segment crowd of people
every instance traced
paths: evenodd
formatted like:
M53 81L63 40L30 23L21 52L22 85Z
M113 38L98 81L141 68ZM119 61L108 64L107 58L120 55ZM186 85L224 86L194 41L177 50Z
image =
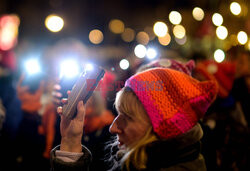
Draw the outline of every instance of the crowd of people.
M69 121L59 114L63 112L61 106L68 101L62 97L61 85L56 82L41 81L39 85L35 91L30 91L29 86L23 84L24 76L19 77L18 82L13 82L13 73L11 64L1 61L0 82L0 141L1 161L0 170L65 170L179 170L249 170L250 149L249 142L249 125L250 77L249 52L238 45L227 51L227 60L221 63L193 56L190 61L165 58L158 59L150 63L133 68L133 73L125 78L121 78L113 72L106 71L102 84L114 84L117 80L125 83L121 89L103 90L104 85L94 92L86 104L79 102L76 117ZM10 59L12 55L1 52L2 56Z

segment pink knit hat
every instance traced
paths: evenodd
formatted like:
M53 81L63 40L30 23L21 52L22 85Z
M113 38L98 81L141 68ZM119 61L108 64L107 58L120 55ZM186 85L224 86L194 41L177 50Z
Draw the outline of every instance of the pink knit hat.
M182 72L177 71L172 69L164 68L153 68L137 74L131 77L126 81L125 86L131 88L137 96L143 105L151 121L154 131L160 138L164 139L168 139L173 138L186 132L196 125L199 119L203 117L208 108L215 98L218 90L217 84L213 81L209 81L201 82Z

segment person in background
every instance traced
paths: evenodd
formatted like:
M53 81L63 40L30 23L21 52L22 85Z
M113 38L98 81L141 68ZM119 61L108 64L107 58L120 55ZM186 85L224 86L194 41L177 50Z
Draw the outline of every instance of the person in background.
M203 134L202 130L197 121L202 118L209 106L215 98L217 93L217 84L213 81L200 82L184 73L170 69L164 68L153 68L134 75L127 80L123 89L117 93L115 104L118 114L110 128L110 132L117 135L117 139L114 144L119 146L117 151L112 152L112 170L159 170L164 169L183 170L187 169L192 170L206 170L204 160L200 152L200 140ZM51 155L51 164L52 170L87 170L91 160L91 154L87 148L81 145L81 138L82 138L85 114L85 108L82 102L79 102L77 107L78 111L77 116L72 120L66 120L62 114L61 119L61 132L62 138L61 145L52 150ZM62 108L59 107L57 112L62 113Z
M42 108L41 98L44 91L44 83L42 80L36 90L30 90L30 85L23 84L25 77L24 73L19 79L17 86L17 93L18 97L21 102L21 106L23 117L18 133L18 141L17 145L18 149L18 159L19 167L23 170L33 170L39 163L43 163L41 167L37 170L43 170L42 168L44 165L44 159L42 155L45 144L45 140L44 136L39 134L38 129L41 122L41 116L38 111Z
M21 109L21 103L17 96L16 88L13 86L14 80L14 74L16 70L16 58L14 52L11 50L0 50L0 151L1 155L0 156L0 160L3 161L0 166L0 170L4 170L8 167L8 170L16 170L16 162L17 152L18 148L16 146L17 140L17 136L21 121L23 116ZM9 149L13 149L13 153L9 153Z
M246 161L247 157L247 151L248 145L249 140L247 139L248 135L248 124L245 116L240 105L236 100L233 94L233 87L235 87L235 79L238 74L237 68L239 68L238 64L230 60L225 61L218 63L212 60L205 60L197 63L197 65L194 71L193 76L199 80L213 80L217 82L219 87L218 95L215 101L208 111L203 120L204 129L207 136L203 136L206 138L203 142L205 158L210 170L246 170L247 165ZM241 91L238 88L237 92Z

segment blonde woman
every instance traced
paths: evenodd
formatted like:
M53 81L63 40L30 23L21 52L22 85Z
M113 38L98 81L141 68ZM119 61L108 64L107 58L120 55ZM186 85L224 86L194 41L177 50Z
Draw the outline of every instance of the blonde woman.
M217 93L217 84L212 81L200 82L186 74L175 70L164 68L154 68L135 74L126 81L125 86L117 95L115 103L118 114L110 127L110 132L117 135L117 142L119 150L116 153L112 154L115 161L112 170L206 170L205 162L200 152L200 140L203 134L202 130L198 122L200 118L202 118L209 106L214 100ZM52 170L88 170L88 166L91 161L91 154L87 148L81 145L82 132L84 124L85 109L83 103L79 101L77 117L68 122L62 115L61 126L61 132L62 138L61 145L52 150L51 157ZM57 108L59 113L63 112L61 108Z

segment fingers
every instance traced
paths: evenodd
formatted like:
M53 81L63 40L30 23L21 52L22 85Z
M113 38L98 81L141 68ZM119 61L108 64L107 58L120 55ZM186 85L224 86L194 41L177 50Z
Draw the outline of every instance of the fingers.
M84 101L80 101L77 106L77 115L75 119L79 121L83 121L82 122L84 121L85 113L85 108L83 102Z

